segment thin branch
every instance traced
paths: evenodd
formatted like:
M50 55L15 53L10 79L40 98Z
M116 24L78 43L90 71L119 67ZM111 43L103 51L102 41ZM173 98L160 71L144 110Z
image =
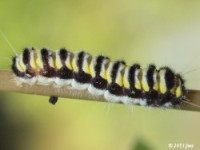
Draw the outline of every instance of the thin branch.
M53 96L63 97L67 98L88 100L99 101L105 101L104 97L102 96L91 95L91 94L86 91L82 91L73 89L69 87L59 87L49 86L35 85L31 86L26 84L21 85L23 86L18 86L15 81L13 73L10 71L0 71L0 91L19 92L19 93L34 94L38 95ZM189 103L192 103L200 106L200 91L194 90L188 90L186 97L190 100ZM196 107L193 106L187 103L183 103L183 105L181 105L181 110L187 110L196 111L200 111L200 108Z
M26 84L24 84L21 86L17 85L15 80L14 79L15 76L14 75L11 71L0 71L0 91L18 92L20 93L33 94L37 95L54 96L69 98L76 99L80 99L95 100L102 101L106 100L102 97L104 96L97 96L89 94L87 91L76 90L69 87L59 87L49 86L35 85L31 86Z

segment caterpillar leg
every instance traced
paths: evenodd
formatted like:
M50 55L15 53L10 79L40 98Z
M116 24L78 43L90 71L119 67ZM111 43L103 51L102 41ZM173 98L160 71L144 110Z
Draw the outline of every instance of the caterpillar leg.
M89 93L96 95L105 95L103 94L107 91L106 90L100 89L95 88L91 83L88 88Z
M50 102L53 106L54 105L57 103L58 99L58 97L56 96L50 96L49 100L49 104Z

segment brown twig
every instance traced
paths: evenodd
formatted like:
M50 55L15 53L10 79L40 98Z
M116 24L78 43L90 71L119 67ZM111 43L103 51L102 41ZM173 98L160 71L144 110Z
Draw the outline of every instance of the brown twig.
M35 85L31 86L26 84L21 85L23 86L18 86L15 81L13 73L9 71L0 71L0 91L19 92L19 93L34 94L38 95L55 96L68 98L77 99L83 99L97 101L105 101L104 97L102 96L91 95L91 94L86 91L82 91L73 89L69 87L64 87L60 88L60 87L49 86ZM190 103L200 106L200 91L192 90L188 90L187 95L186 94L187 99L191 100ZM181 106L181 110L187 110L196 111L200 111L200 108L184 103Z

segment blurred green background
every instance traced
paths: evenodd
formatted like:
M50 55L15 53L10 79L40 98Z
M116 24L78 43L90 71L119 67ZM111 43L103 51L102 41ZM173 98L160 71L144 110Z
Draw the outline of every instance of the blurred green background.
M159 67L165 65L172 67L175 71L181 73L184 77L186 81L186 86L191 89L200 89L200 69L187 74L188 71L200 68L199 58L200 52L200 0L176 0L172 1L166 0L156 0L152 1L144 0L133 0L119 1L104 0L100 1L84 0L69 1L59 0L55 1L51 0L0 0L0 28L6 35L19 54L21 49L28 46L33 46L38 48L45 47L55 50L61 47L65 47L72 51L72 52L83 49L94 55L103 54L115 59L124 59L128 64L139 63L144 67L150 63L154 63ZM196 112L154 109L135 106L129 106L118 104L114 104L66 99L60 99L56 106L53 106L48 103L48 97L10 93L0 93L0 149L11 150L44 150L67 149L88 150L92 149L99 150L161 150L170 149L167 144L176 143L194 144L194 149L200 149L200 131L198 128L200 124L200 114ZM14 54L4 39L0 36L0 57L10 57ZM0 69L10 69L10 63L7 59L0 58Z

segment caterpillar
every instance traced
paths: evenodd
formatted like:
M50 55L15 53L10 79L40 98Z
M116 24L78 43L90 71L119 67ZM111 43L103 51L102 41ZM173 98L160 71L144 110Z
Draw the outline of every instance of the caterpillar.
M169 107L174 107L181 104L186 99L185 92L186 91L184 81L180 74L178 74L168 67L157 68L155 65L151 64L145 68L143 68L138 64L127 65L123 60L112 61L109 57L101 55L93 56L85 51L81 51L73 53L64 48L62 48L54 52L46 48L38 50L34 48L25 48L20 55L14 56L12 60L12 66L11 68L16 77L18 82L32 85L37 84L47 86L53 85L58 87L69 86L79 90L88 90L89 93L97 95L103 95L107 102L119 102L127 104L134 104L146 106ZM52 104L56 103L58 98L55 96L51 96L49 100Z

